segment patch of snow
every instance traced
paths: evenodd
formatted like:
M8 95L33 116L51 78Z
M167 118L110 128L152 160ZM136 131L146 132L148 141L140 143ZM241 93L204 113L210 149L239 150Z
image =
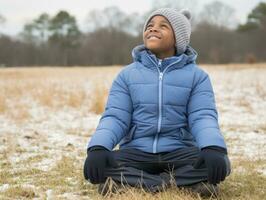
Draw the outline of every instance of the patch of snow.
M265 159L266 153L266 134L264 134L252 132L245 133L241 132L231 132L229 131L224 134L228 142L229 150L233 155L243 155L247 158L250 159L257 159L255 160L261 159Z
M61 159L61 157L58 157L54 158L47 158L42 160L42 161L32 164L31 166L40 170L44 171L48 171L50 170L56 165L57 161Z
M262 168L264 169L258 169L258 172L265 176L266 176L266 167Z
M46 200L50 200L54 199L54 195L53 192L54 194L53 190L50 189L46 191Z
M9 188L11 186L8 184L4 184L0 186L0 191L3 192Z

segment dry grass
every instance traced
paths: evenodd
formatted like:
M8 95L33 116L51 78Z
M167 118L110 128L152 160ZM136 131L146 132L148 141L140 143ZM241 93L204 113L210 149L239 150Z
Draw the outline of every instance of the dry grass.
M18 186L14 187L11 187L6 190L3 194L3 196L8 197L12 199L13 198L22 198L31 199L35 197L37 197L32 189L30 188Z
M88 138L94 131L101 113L103 112L112 80L121 69L120 67L85 68L55 68L46 67L42 68L8 68L0 70L0 199L97 199L102 200L107 198L97 194L97 187L84 181L82 170L86 151L85 150ZM216 94L220 117L221 129L225 132L238 134L242 137L234 137L226 135L229 151L233 166L233 171L229 178L221 184L221 195L219 199L229 200L264 199L266 195L266 178L265 174L266 164L264 152L266 142L258 141L266 137L255 138L250 144L245 144L245 134L253 132L261 136L266 134L265 119L265 101L266 95L265 84L266 64L254 64L250 65L221 65L213 67L209 66L203 67L211 76ZM125 193L108 195L108 199L120 200L124 199L161 200L177 199L192 200L201 200L200 196L178 189L174 186L158 194L151 194L136 188L124 188ZM257 149L252 158L247 157L244 150L251 147Z
M14 173L10 170L6 170L11 167L6 164L1 166L6 172L0 174L0 184L10 184L11 186L3 192L0 192L0 197L21 198L31 198L36 197L41 199L49 197L51 199L90 199L88 198L102 200L107 198L113 200L134 199L151 200L155 199L162 200L180 199L184 200L200 200L202 198L195 194L189 193L188 191L172 187L160 193L154 194L148 193L141 189L125 187L120 194L114 194L110 193L104 197L96 193L98 188L85 182L82 176L82 161L71 157L62 157L56 164L54 168L46 172L40 170L25 168L26 169L21 169ZM241 199L245 200L250 199L259 200L264 198L265 194L265 189L266 177L255 171L255 167L262 164L262 161L252 162L245 160L233 163L235 166L241 164L245 171L233 172L231 176L221 185L221 194L219 198L226 200L230 199L234 200ZM15 178L19 176L19 180Z
M117 72L122 68L116 67L108 68L102 66L100 71L98 68L12 68L2 69L0 72L0 113L8 115L10 119L17 121L25 121L31 118L30 110L33 102L39 106L43 106L49 108L58 110L67 107L77 109L81 109L82 106L87 107L87 110L99 114L104 110L104 107L108 93L108 86ZM101 70L106 71L107 77L102 74Z
M233 63L229 64L207 64L199 65L202 67L206 69L219 69L233 71L245 70L256 69L261 69L265 70L266 66L266 64L264 63L245 64L239 63Z
M251 103L247 100L245 98L241 98L240 100L239 98L238 105L242 107L246 110L246 111L250 113L254 113L252 107L251 108Z
M96 114L100 114L104 111L107 99L109 93L109 89L105 88L107 87L103 85L103 84L98 81L94 86L92 94L91 101L90 111L96 113Z
M4 113L7 109L7 102L5 96L2 94L0 94L0 113Z

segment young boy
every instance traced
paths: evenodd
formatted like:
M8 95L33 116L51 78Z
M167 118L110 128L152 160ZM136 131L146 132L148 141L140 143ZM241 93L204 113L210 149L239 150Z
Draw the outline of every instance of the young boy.
M117 76L112 85L106 107L98 126L88 145L87 156L84 167L84 177L94 184L105 183L108 177L119 184L127 184L131 186L141 185L144 189L155 192L164 186L170 184L170 174L171 172L177 186L187 187L205 196L217 191L217 186L230 172L230 164L227 154L226 145L219 129L213 89L208 75L195 64L197 53L189 45L191 30L190 20L191 16L188 10L179 11L169 8L163 8L155 11L149 16L144 26L143 37L144 45L140 45L134 48L132 52L134 62L124 68ZM121 149L114 151L112 149L119 143Z

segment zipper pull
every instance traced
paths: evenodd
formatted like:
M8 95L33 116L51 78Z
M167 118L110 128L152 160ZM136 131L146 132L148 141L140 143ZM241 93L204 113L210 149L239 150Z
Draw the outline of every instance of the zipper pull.
M159 80L162 80L163 74L161 71L159 75Z
M161 67L162 61L160 58L158 62L159 67Z

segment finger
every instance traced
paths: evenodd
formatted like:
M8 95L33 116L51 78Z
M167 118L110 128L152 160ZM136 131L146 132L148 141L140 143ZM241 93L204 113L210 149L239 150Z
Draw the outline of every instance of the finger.
M95 170L96 183L98 184L99 182L99 176L98 171L99 171L97 167Z
M203 157L201 155L196 161L193 166L196 170L197 169L201 166L204 161Z
M92 168L89 168L88 173L88 177L91 183L94 183L93 171Z
M88 168L87 159L86 159L83 169L83 174L86 180L88 180L89 179L88 174Z
M226 168L222 168L222 172L221 181L224 181L226 176Z
M85 179L88 180L89 179L86 168L84 168L83 173Z
M221 182L223 177L223 169L224 168L220 167L217 169L217 173L216 182L217 184Z
M98 183L98 173L97 168L93 168L92 171L92 173L93 183L96 184Z
M218 172L218 168L217 167L213 167L212 180L212 184L216 184L217 182L217 180L218 176L217 178Z
M99 183L104 183L105 179L104 174L104 170L102 169L98 169L98 173Z
M213 181L213 167L209 166L208 169L208 181L211 185Z

